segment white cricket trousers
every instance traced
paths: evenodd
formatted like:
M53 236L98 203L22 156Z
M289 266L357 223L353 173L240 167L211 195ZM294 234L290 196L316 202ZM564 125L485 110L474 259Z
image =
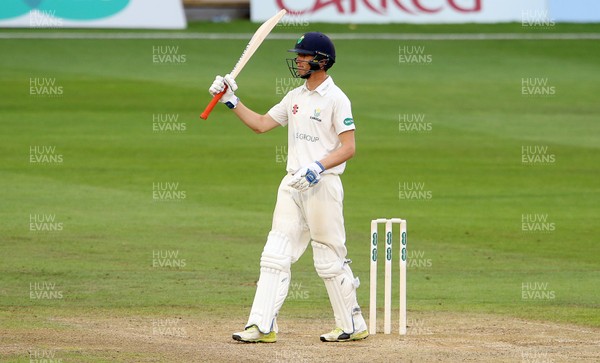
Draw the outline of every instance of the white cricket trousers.
M304 252L311 241L315 243L314 263L318 273L324 279L333 307L337 325L349 333L366 327L357 302L355 289L358 285L358 280L354 278L346 260L345 232L343 214L343 188L339 175L323 174L319 183L305 191L301 192L287 185L294 176L288 174L283 178L278 189L278 195L273 217L272 228L261 256L261 273L249 318L246 327L256 324L261 332L278 331L276 318L287 294L291 276L291 264L297 261ZM355 280L342 286L345 279Z
M311 240L328 246L342 259L346 258L347 250L345 244L346 239L343 214L343 201L344 193L340 176L333 174L322 174L320 182L302 193L287 185L293 176L289 174L284 177L279 186L277 200L273 216L272 230L281 232L287 235L289 242L285 254L291 258L292 263L296 262L305 251Z

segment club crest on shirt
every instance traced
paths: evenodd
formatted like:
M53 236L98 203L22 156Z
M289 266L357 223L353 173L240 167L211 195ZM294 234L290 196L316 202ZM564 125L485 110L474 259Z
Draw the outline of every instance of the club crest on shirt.
M295 115L298 111L298 106L299 105L295 104L292 109L292 113Z
M314 110L313 115L314 116L310 116L310 119L320 122L323 121L318 117L320 117L321 111L321 110L322 109L318 108Z

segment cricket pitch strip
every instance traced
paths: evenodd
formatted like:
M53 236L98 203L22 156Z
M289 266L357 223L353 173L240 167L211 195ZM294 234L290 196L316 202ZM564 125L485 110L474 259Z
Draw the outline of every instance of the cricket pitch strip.
M435 312L411 312L408 321L408 331L406 336L377 334L361 341L342 343L322 343L318 336L330 328L330 321L280 317L278 341L273 344L243 344L231 339L232 332L239 330L244 319L242 315L230 318L146 317L133 316L115 317L115 313L107 312L107 316L100 315L47 318L45 327L1 329L0 359L4 360L29 362L38 359L52 359L56 362L237 362L245 361L298 362L333 361L356 362L429 362L433 361L456 362L569 362L600 361L600 329L569 324L533 321L487 314Z

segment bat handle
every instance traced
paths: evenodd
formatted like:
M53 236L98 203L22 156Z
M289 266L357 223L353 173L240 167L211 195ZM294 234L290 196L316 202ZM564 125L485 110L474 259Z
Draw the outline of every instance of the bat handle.
M222 97L223 96L227 89L227 85L225 85L225 89L221 92L215 95L214 96L200 116L200 118L206 120L213 109L218 102Z

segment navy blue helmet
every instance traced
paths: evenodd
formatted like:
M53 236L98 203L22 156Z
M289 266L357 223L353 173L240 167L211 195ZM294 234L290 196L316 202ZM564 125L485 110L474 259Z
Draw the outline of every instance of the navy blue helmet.
M290 70L293 76L296 77L308 78L312 72L321 69L321 61L326 61L322 68L327 71L335 62L335 48L333 43L325 34L318 32L309 32L302 35L296 42L293 49L289 49L288 52L292 52L298 54L305 54L314 56L313 60L309 61L310 70L305 76L300 76L297 72L297 67L295 63L295 59L287 59Z

